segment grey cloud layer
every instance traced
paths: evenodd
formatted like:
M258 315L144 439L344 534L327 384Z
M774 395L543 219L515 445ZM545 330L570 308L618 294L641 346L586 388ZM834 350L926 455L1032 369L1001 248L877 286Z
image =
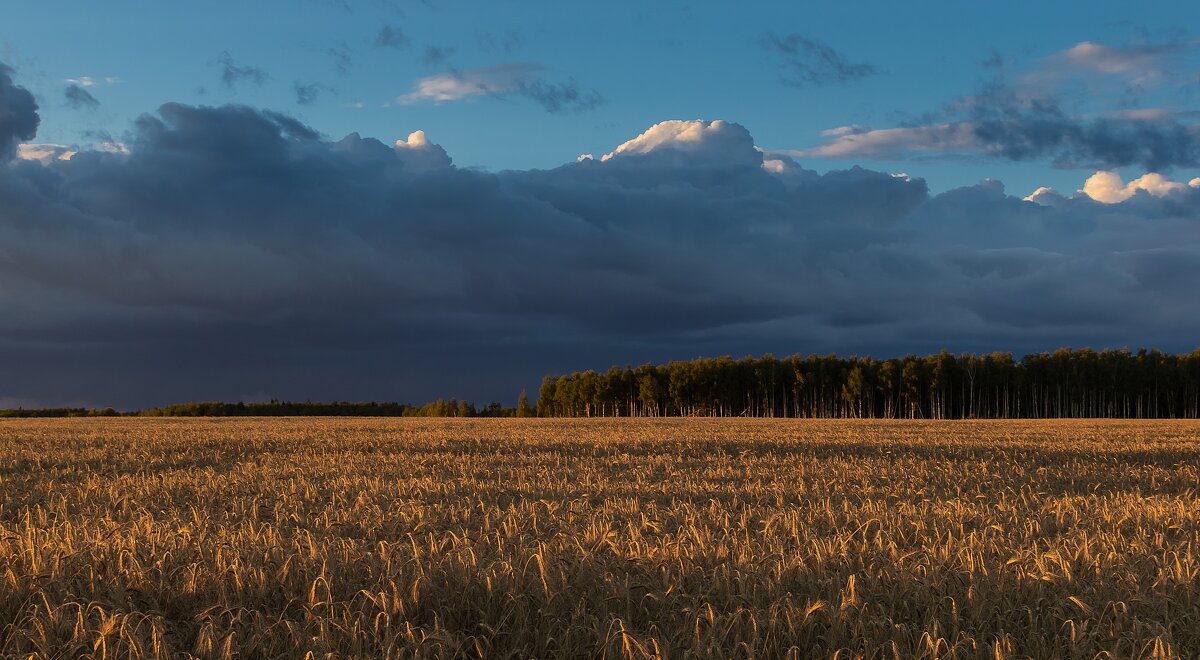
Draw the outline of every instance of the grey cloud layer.
M1151 170L1200 166L1200 128L1193 113L1165 108L1137 108L1135 95L1151 90L1182 89L1196 84L1195 71L1174 60L1197 50L1198 42L1173 42L1120 47L1084 42L1044 60L1030 71L1010 82L1002 75L973 94L954 100L918 124L873 130L855 126L828 131L832 139L815 148L790 152L793 156L853 159L870 158L903 159L914 155L935 156L988 155L1016 161L1049 160L1058 166L1108 168L1138 165ZM1067 110L1082 104L1090 111ZM1117 98L1105 91L1115 87Z
M1139 193L1120 205L1057 197L1053 206L1021 201L991 182L930 197L923 180L856 168L819 175L786 159L765 159L744 127L726 122L679 122L634 139L603 160L586 159L554 169L492 173L455 168L444 151L418 131L394 146L356 135L331 141L286 115L239 106L203 107L169 104L135 122L124 154L87 151L45 163L10 159L0 166L0 359L0 397L140 405L171 400L257 396L421 399L441 395L508 398L547 371L717 353L826 350L883 354L926 349L1042 348L1067 343L1121 345L1146 341L1177 349L1194 343L1200 305L1184 304L1200 280L1200 191L1189 188L1160 197ZM0 146L30 140L37 125L36 104L5 75L0 81Z

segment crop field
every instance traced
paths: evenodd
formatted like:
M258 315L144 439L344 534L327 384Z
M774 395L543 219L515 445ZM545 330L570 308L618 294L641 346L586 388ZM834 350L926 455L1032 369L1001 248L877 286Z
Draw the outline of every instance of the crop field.
M114 419L0 421L0 657L610 657L901 657L1200 657L1200 423L1173 421L974 421L952 422L665 419L618 420L254 419Z

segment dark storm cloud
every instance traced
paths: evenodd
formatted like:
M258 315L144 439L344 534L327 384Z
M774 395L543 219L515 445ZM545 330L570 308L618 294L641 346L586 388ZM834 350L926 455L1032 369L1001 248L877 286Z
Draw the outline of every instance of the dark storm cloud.
M1032 350L1079 342L1116 346L1150 341L1177 351L1194 343L1200 308L1178 302L1199 283L1200 189L1179 185L1155 194L1140 190L1119 205L1043 194L1044 205L1022 201L991 181L931 197L921 179L856 168L820 174L757 150L747 129L731 122L661 122L605 155L546 170L488 172L454 167L445 151L419 130L392 144L356 135L330 141L290 116L241 106L208 107L168 104L136 121L125 141L126 152L82 151L68 160L15 160L0 170L0 398L143 405L173 400L251 397L421 399L442 395L508 399L546 372L710 354L833 350L881 355L930 350ZM31 139L37 119L32 99L5 76L0 82L0 139L11 145Z
M64 91L64 95L67 105L72 108L79 110L94 110L100 107L100 102L90 93L82 87L76 84L71 84L66 87Z
M40 119L37 113L38 106L32 94L24 88L15 84L12 77L13 73L12 69L0 62L0 163L11 157L16 146L20 142L34 139Z
M872 64L851 61L844 55L825 43L794 33L782 36L771 32L762 38L761 43L764 48L779 60L784 82L789 85L798 87L821 86L854 81L876 75L881 72Z
M217 56L216 63L220 70L220 78L223 85L228 89L233 89L239 82L248 82L261 86L269 79L269 75L262 69L252 66L239 64L228 51L223 51Z

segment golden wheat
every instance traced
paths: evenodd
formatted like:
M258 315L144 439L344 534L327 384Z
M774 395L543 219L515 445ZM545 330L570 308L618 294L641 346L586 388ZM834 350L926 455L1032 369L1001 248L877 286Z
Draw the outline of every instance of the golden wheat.
M438 420L294 419L21 420L0 422L0 653L5 656L182 657L873 657L1185 657L1200 654L1200 426L1192 422L856 422L757 420Z

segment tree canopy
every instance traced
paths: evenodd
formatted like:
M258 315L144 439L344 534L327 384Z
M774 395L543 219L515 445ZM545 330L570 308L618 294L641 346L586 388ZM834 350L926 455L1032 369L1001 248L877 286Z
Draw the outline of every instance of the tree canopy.
M1151 349L1092 350L1064 348L1014 359L1012 353L911 355L882 360L869 357L807 356L795 355L780 359L769 354L735 360L728 356L610 369L602 374L592 370L543 378L536 409L539 416L729 416L843 418L920 418L924 419L1102 417L1129 418L1194 418L1200 415L1200 350L1178 356Z

